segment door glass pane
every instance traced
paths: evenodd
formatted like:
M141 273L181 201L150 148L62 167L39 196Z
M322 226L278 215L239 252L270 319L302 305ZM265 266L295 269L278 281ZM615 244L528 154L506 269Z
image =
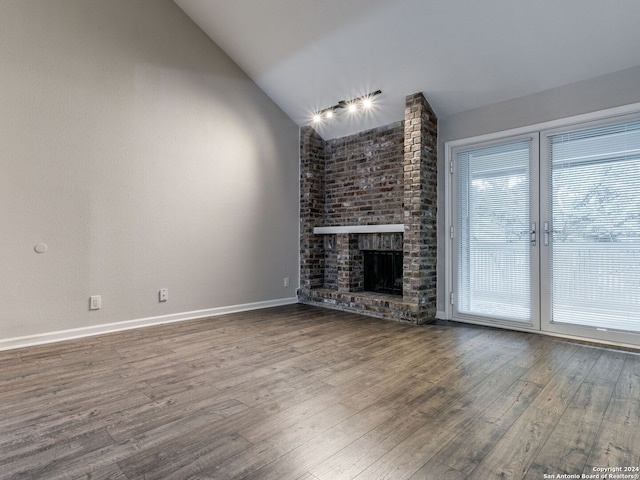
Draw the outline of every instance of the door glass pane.
M606 329L640 332L640 121L549 136L551 167L551 277L551 322L590 326Z
M531 322L530 263L530 230L529 205L530 177L529 173L531 141L527 140L512 143L464 151L456 153L458 197L457 288L454 296L457 311L461 313L526 322Z

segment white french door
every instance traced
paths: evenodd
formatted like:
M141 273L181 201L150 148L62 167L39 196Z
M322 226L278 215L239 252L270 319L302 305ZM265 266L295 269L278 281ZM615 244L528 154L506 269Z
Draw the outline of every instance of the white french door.
M456 219L453 226L455 286L452 293L455 318L469 321L516 325L520 327L539 329L539 269L537 188L538 184L538 135L534 134L493 143L476 145L455 150L453 164Z
M452 248L451 317L455 320L543 331L594 339L640 345L640 119L636 116L539 132L497 141L460 146L451 150L452 182L452 209L451 228Z
M542 328L554 332L636 344L640 343L640 231L640 122L637 118L543 132L541 136L542 191L548 192L542 197L541 212L547 223L542 261Z

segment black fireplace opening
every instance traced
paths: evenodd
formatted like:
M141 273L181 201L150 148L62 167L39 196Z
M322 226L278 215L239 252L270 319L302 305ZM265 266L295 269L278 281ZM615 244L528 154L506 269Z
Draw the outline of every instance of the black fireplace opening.
M396 251L368 251L363 251L364 269L364 290L377 293L396 295L402 295L403 260L403 256L402 252Z

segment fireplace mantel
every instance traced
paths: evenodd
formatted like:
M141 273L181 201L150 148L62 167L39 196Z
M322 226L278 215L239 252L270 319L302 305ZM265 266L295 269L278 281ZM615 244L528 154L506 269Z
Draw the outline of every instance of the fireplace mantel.
M366 234L367 233L402 233L405 229L404 224L384 224L380 225L358 225L342 226L320 227L314 227L313 232L315 234L337 234L360 233Z

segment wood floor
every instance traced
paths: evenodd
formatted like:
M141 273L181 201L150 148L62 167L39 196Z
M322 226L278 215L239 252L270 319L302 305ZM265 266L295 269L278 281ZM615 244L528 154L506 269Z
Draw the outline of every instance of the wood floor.
M639 355L536 335L444 323L419 327L299 305L290 306L149 328L0 353L0 478L36 479L258 479L262 480L413 479L463 480L512 479L538 480L561 474L595 474L593 467L640 467L640 359Z

